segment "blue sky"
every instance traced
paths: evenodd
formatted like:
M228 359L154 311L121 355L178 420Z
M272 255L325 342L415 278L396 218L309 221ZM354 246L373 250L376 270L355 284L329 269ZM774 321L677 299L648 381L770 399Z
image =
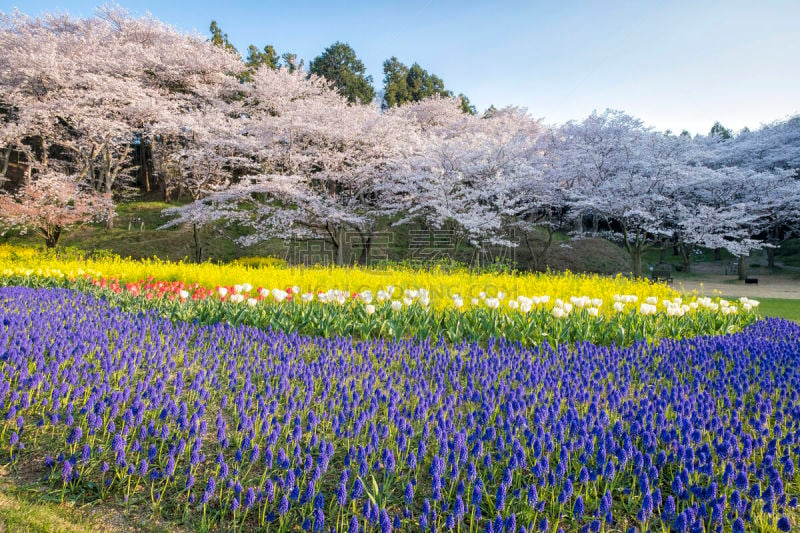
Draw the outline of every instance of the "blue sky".
M796 26L800 16L800 2L794 0L765 2L751 1L532 2L498 1L494 2L444 1L365 2L173 1L120 2L136 14L148 13L181 29L206 34L211 20L216 20L241 52L250 44L273 44L280 52L293 51L307 62L337 39L351 44L373 77L378 90L382 84L382 62L393 54L408 65L415 61L444 80L449 89L466 94L478 108L515 104L550 123L559 123L610 107L625 110L657 128L706 133L716 119L736 130L746 126L751 128L800 112L800 34ZM10 11L17 7L31 16L47 11L66 11L77 16L90 16L98 2L78 0L0 0L0 11Z

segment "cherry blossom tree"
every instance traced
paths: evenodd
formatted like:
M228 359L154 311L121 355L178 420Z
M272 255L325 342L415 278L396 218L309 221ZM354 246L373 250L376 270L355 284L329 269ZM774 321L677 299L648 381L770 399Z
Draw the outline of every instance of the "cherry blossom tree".
M697 166L688 179L676 184L673 194L675 213L673 218L674 238L680 245L685 271L690 269L691 250L696 246L714 249L724 249L740 260L740 276L744 277L743 260L751 251L765 247L759 236L763 232L766 222L763 213L763 196L759 197L757 192L760 187L768 187L773 175L734 167L716 168Z
M403 214L396 224L420 221L429 227L452 231L456 238L456 251L463 240L476 248L476 262L488 246L518 246L508 235L510 226L526 208L524 200L526 186L539 177L537 141L543 130L539 122L531 117L524 109L506 108L481 118L462 113L458 99L434 97L394 109L418 130L412 154L392 176L389 185L392 210Z
M590 217L593 233L601 233L621 243L630 256L632 273L637 277L642 276L642 254L670 236L670 223L675 215L675 201L672 193L676 184L693 172L693 163L685 158L687 139L656 132L644 126L641 121L619 111L608 110L601 114L594 113L581 122L569 122L558 131L553 149L553 171L574 194L571 211L579 226L578 234L585 234L583 217Z
M15 194L0 194L0 221L7 227L33 231L43 237L48 248L55 248L63 232L92 220L99 221L106 217L111 205L110 195L82 190L71 177L56 173L47 173L39 176L27 183Z
M542 270L546 264L556 231L570 228L575 216L573 204L580 199L575 188L575 176L563 170L564 161L559 158L559 149L563 148L562 139L557 135L559 128L549 126L539 140L538 164L541 172L531 174L522 183L520 194L523 208L515 225L522 233L522 238L530 257L530 265L533 270Z
M252 74L252 85L247 107L248 119L240 142L250 145L250 153L259 166L258 172L243 176L234 185L187 206L170 210L167 214L178 215L171 224L190 222L203 225L220 219L249 227L253 231L239 240L241 245L250 245L271 238L324 238L334 246L336 263L343 263L346 232L351 229L361 235L362 247L367 248L377 219L381 214L377 198L378 184L405 150L408 129L402 125L402 117L393 113L380 114L378 107L350 105L324 78L306 75L303 71L262 67Z
M768 263L770 267L774 266L774 250L789 238L800 236L800 141L800 115L765 125L754 131L744 131L732 138L722 141L710 137L702 140L709 149L709 165L715 167L733 167L760 174L761 179L749 181L755 183L750 200L760 206L760 213L764 223L758 229L763 232L759 237L773 246L767 247Z
M231 98L238 86L236 75L241 66L240 60L229 52L214 46L198 36L186 35L149 17L135 18L123 10L102 7L94 18L77 19L64 15L46 15L32 19L18 12L0 16L0 45L5 52L0 59L0 100L13 118L3 123L0 138L10 138L25 155L30 174L56 172L65 174L101 193L124 192L134 169L130 161L135 140L162 133L168 128L161 122L176 122L175 117L191 115L214 107L216 115L227 113L225 97ZM181 143L166 142L163 146L177 146Z

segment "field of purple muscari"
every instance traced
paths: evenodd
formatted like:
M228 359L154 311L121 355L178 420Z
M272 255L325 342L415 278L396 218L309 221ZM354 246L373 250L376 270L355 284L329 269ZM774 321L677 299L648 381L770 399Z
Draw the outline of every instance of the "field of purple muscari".
M15 469L36 472L52 492L81 502L101 498L113 505L146 508L166 520L199 529L293 531L505 531L714 531L791 530L800 491L800 325L778 320L761 321L741 333L615 348L583 344L571 347L528 349L498 341L485 346L413 341L354 343L347 339L310 338L243 327L173 323L150 314L129 315L90 295L59 289L0 288L0 454Z

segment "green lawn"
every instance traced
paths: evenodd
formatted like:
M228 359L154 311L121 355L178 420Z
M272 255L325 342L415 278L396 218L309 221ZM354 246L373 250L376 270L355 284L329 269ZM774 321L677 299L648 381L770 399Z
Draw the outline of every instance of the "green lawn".
M770 317L778 317L800 322L800 300L769 298L759 298L760 305L758 309L762 315Z

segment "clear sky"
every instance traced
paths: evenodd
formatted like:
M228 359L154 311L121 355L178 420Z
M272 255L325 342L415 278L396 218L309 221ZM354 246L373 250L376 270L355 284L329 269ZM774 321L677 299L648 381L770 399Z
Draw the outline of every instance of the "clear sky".
M280 52L293 51L307 62L336 40L348 42L363 60L379 91L382 85L382 62L393 54L409 65L415 61L442 78L449 89L465 93L480 110L490 106L519 105L551 124L584 117L594 109L621 108L660 129L706 133L716 119L734 130L770 122L800 112L800 1L721 0L717 1L500 1L490 2L411 0L399 2L363 1L161 1L120 2L135 14L151 13L156 17L183 30L207 34L210 21L214 18L241 52L251 43L260 47L272 43ZM0 0L0 11L19 9L34 16L46 11L66 11L75 16L90 16L99 2L80 0Z

